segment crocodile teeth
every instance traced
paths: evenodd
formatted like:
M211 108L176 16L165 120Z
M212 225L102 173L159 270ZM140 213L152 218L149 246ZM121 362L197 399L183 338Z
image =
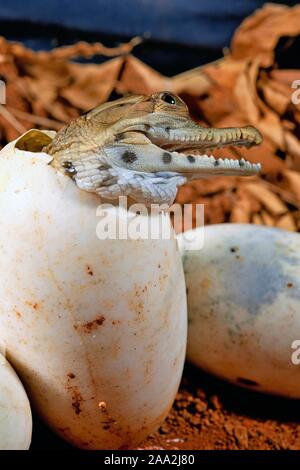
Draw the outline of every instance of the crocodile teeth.
M197 160L197 158L201 159L204 169L207 165L207 168L214 168L223 170L230 169L236 170L240 170L241 174L243 173L243 170L254 174L261 171L261 164L257 163L252 163L242 158L240 160L236 159L228 158L216 158L212 155L210 156L206 154L198 154L194 153L192 154ZM178 152L173 152L173 154L183 157L187 157L188 155L184 153Z

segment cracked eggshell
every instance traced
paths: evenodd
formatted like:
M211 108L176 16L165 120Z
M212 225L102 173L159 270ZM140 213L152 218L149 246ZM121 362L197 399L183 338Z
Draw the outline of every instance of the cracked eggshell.
M88 449L113 449L134 447L161 424L172 405L180 380L184 363L186 343L186 305L185 286L180 253L175 239L167 240L101 240L95 235L99 217L95 214L100 201L98 196L80 190L70 178L49 166L49 155L20 150L12 142L0 154L0 245L1 249L0 270L0 339L5 343L8 357L25 384L32 403L50 426L65 439L77 446ZM112 208L107 210L107 214L116 213L119 221L127 218L127 210ZM152 223L157 227L160 218L154 216Z
M295 398L300 398L300 300L300 235L277 229L253 225L224 224L204 227L204 248L198 251L184 251L183 258L187 289L189 322L188 339L188 360L205 370L231 382L259 391ZM202 236L201 227L194 232L198 237Z
M29 401L23 386L15 372L2 354L0 352L0 450L27 450L31 444L32 424L32 419Z

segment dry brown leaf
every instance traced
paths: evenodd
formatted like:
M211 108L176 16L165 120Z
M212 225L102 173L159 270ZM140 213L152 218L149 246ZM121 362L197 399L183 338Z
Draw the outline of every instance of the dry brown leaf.
M278 84L282 84L290 88L292 83L296 80L299 80L299 70L295 69L272 69L270 73L270 77Z
M297 5L292 8L284 5L270 4L265 4L263 8L257 11L252 15L244 20L240 27L236 31L232 39L231 48L232 55L236 60L252 59L259 60L260 65L264 67L268 67L272 65L274 61L274 50L280 37L285 36L296 36L300 34L300 5Z
M254 163L261 163L262 169L263 174L271 175L276 174L282 171L286 168L285 161L280 158L276 155L276 146L266 137L264 137L264 141L259 147L250 149L240 148L237 150L235 150L235 154L240 158L244 158Z
M295 169L300 170L300 141L292 133L288 131L284 131L284 135L286 147L287 152L293 157L293 161L292 168Z
M76 109L69 107L66 106L65 103L60 101L61 100L57 100L53 102L48 106L45 106L45 109L48 113L50 115L56 120L66 123L70 122L74 118L78 117L79 113Z
M262 220L264 224L264 225L269 226L274 226L275 222L274 218L266 211L264 210L262 210L260 214Z
M235 85L234 90L234 96L237 104L241 110L243 110L246 118L249 122L255 124L259 122L260 116L260 111L258 105L258 100L256 88L255 84L257 79L258 73L258 64L255 60L253 63L249 63L245 62L245 66L243 71L238 78Z
M225 214L221 204L223 199L223 195L216 195L210 199L208 207L209 207L208 222L208 223L213 224L224 223L226 220Z
M240 178L238 184L238 188L236 192L236 195L239 200L246 199L249 206L249 211L251 214L259 212L261 209L261 202L244 189L245 184L247 184L243 178Z
M22 96L31 102L38 102L41 107L46 107L51 105L57 98L57 86L51 86L50 82L42 77L38 79L26 76L18 81L17 85Z
M248 199L243 199L241 200L236 202L231 213L230 220L231 223L249 223L250 221L251 211L251 207L250 203Z
M15 129L17 133L21 134L25 132L27 130L26 129L16 118L4 105L0 104L0 115L11 124L11 126Z
M194 201L197 196L197 192L196 189L191 186L191 184L187 184L181 187L180 186L178 193L177 192L176 202L183 205L192 201Z
M254 214L252 218L252 223L258 225L264 225L264 222L260 214Z
M200 195L206 196L207 195L214 195L225 191L234 189L237 185L237 179L233 177L213 177L215 178L199 180L195 180L188 184L187 187L191 187Z
M212 88L204 99L199 100L199 108L201 113L208 124L218 126L219 122L229 118L230 120L234 120L237 124L235 125L241 125L238 123L242 121L237 117L237 107L231 93L227 93L220 87L216 86ZM242 122L244 123L243 117Z
M193 97L198 97L203 94L207 92L210 88L212 84L211 80L206 73L202 70L194 69L177 75L171 78L169 91L178 94L185 94L189 95Z
M121 79L116 87L117 91L122 94L128 93L139 94L149 94L158 91L171 89L172 83L171 79L163 76L150 67L141 62L140 60L132 56L126 57Z
M65 124L62 122L56 121L39 115L35 115L31 113L24 112L9 106L5 106L11 113L11 114L17 118L24 119L31 123L40 125L41 126L46 129L53 129L58 130Z
M295 222L291 214L289 213L287 213L279 218L276 223L276 227L279 228L290 231L296 231L297 229L297 227Z
M288 187L283 183L285 182L280 182L281 186L278 185L278 183L276 184L269 182L270 181L261 180L261 184L279 196L282 201L298 209L300 209L300 203L295 196L290 187Z
M71 79L70 72L71 63L47 59L40 61L37 56L28 61L24 59L22 65L26 72L28 78L33 78L36 82L43 81L44 83L48 83L49 86L55 88L62 88L66 86L70 83Z
M116 85L124 59L122 58L116 58L99 65L86 65L83 67L78 64L72 64L71 72L73 77L73 83L60 91L60 95L68 101L73 106L81 110L86 111L106 101L109 97Z
M249 183L244 185L244 189L250 193L254 197L259 200L262 204L272 215L277 216L285 214L288 210L284 203L280 199L279 197L263 186L259 183Z
M263 95L265 101L267 105L279 115L283 115L286 111L291 101L291 93L290 89L283 85L272 80L261 79L258 84L258 88L259 87Z
M300 202L300 173L295 171L288 170L284 170L283 174L286 180L287 186L292 192L299 204Z
M296 127L296 123L288 120L286 119L282 119L281 122L283 129L289 131L293 133L295 131Z
M257 126L261 133L265 136L276 146L281 150L285 150L284 139L284 131L281 124L280 117L274 112L260 101L260 107L263 115L255 125Z
M213 84L214 85L226 90L230 91L237 79L244 70L245 68L245 61L243 60L239 61L235 60L229 55L222 59L206 65L203 69L203 71Z
M91 58L96 55L101 55L105 56L110 57L118 56L131 53L134 47L138 45L142 42L142 38L137 36L131 39L128 43L124 43L116 47L106 47L101 43L97 42L92 44L82 41L70 46L66 46L54 49L46 55L47 61L50 55L50 60L54 59L65 60L73 59L76 57L80 57ZM41 52L39 54L42 58L45 53Z

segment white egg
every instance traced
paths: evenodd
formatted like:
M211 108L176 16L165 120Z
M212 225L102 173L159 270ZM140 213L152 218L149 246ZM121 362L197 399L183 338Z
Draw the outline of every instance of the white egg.
M205 227L203 249L198 251L184 251L183 258L187 289L189 323L188 340L188 359L196 365L207 371L236 384L249 387L255 390L300 399L300 235L276 229L252 225L224 224ZM199 228L194 233L201 239L203 229Z
M0 152L0 240L1 254L0 265L1 285L0 340L5 342L8 357L25 384L32 403L49 425L65 439L77 446L89 449L112 449L133 447L161 424L172 405L181 377L186 349L186 306L185 285L180 253L175 240L100 240L95 233L100 220L96 212L101 201L98 196L80 190L70 178L49 166L49 155L18 150L13 142ZM107 214L117 214L118 222L129 217L126 209L107 208ZM160 216L153 216L152 225L159 226Z
M4 356L0 353L0 450L27 450L31 444L32 424L32 419L29 401L23 386L18 377Z

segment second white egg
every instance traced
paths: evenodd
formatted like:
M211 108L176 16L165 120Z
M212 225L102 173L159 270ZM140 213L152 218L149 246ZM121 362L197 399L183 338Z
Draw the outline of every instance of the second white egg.
M254 390L300 399L300 235L276 229L251 225L223 224L206 227L204 231L204 247L198 251L187 251L187 243L183 249L183 259L187 288L189 320L188 349L188 359L196 365L207 371L236 384L248 387ZM204 230L200 228L195 231L194 236L201 238Z

